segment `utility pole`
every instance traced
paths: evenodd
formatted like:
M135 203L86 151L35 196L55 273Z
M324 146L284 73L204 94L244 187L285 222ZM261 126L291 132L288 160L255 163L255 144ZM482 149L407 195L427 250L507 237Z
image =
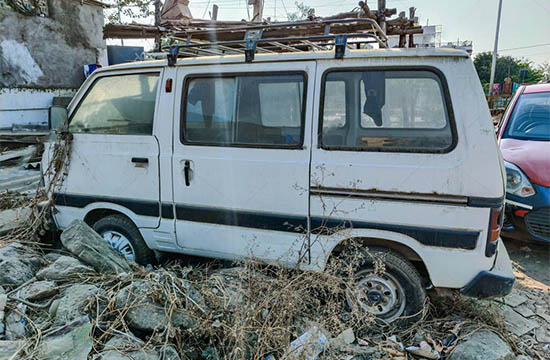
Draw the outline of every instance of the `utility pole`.
M121 19L121 9L120 0L117 0L117 19L119 24L122 24ZM124 46L124 41L121 37L121 46Z
M161 21L161 4L160 0L156 0L154 1L155 13L155 27L157 27L157 34L155 37L155 51L160 52L161 50L161 37L159 29Z
M492 61L490 77L489 95L491 95L494 82L495 73L497 56L498 46L499 30L500 26L501 14L502 4L502 0L499 0L498 11L496 29L495 39L494 46L494 50L492 56Z
M219 8L218 5L214 4L212 10L211 17L211 21L217 21L218 11Z

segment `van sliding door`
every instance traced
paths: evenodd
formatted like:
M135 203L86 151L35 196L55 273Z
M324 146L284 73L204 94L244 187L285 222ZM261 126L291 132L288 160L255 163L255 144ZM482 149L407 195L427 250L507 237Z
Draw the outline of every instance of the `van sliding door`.
M308 197L311 130L311 107L315 62L273 63L236 64L184 67L179 68L176 97L181 100L176 114L181 114L181 120L175 122L175 133L173 165L174 201L176 205L176 230L178 244L190 253L227 258L253 257L261 260L291 264L307 261L309 201Z

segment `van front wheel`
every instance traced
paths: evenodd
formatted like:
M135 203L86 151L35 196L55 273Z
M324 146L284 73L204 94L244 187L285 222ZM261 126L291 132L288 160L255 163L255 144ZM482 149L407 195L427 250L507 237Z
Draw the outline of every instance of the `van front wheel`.
M370 313L389 323L394 322L400 325L407 325L421 318L426 295L420 275L414 266L406 259L400 255L390 250L381 248L370 248L364 251L362 262L354 276L354 288L346 292L346 300L350 308Z
M96 222L92 227L108 244L128 260L143 265L151 264L154 258L154 254L147 246L136 226L127 218L121 215L109 215Z

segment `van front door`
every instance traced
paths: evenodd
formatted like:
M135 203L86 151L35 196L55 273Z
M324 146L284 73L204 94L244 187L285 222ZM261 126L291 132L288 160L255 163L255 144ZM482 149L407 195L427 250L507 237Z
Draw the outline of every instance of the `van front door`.
M157 140L153 133L153 122L156 101L158 96L159 70L150 70L141 73L115 72L97 76L81 97L71 115L69 129L73 136L70 152L67 175L57 190L56 206L59 213L55 216L59 226L65 228L74 218L82 218L96 208L106 208L115 210L125 214L139 227L151 228L157 227L160 219L159 208L159 148Z
M296 62L290 64L256 63L245 66L241 64L181 67L177 75L178 91L180 121L175 121L175 135L173 166L174 201L176 205L176 230L178 243L187 253L232 259L251 257L264 261L293 264L307 260L309 203L308 199L310 154L312 83L315 62Z

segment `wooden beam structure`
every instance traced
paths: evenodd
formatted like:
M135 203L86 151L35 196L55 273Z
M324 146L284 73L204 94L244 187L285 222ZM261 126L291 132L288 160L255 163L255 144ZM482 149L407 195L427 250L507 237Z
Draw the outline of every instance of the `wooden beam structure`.
M281 23L271 23L261 20L261 8L263 8L263 0L248 0L249 4L254 5L255 11L253 21L221 21L214 18L208 20L204 19L191 19L186 23L175 21L163 21L162 26L156 26L136 24L107 24L104 28L104 38L136 39L141 38L155 38L162 37L182 41L187 41L191 40L200 42L223 41L238 41L243 40L248 32L261 29L263 38L282 38L291 36L300 37L313 36L326 33L327 29L323 21L335 21L330 27L330 34L347 33L359 33L372 31L372 24L359 21L359 19L373 19L386 35L399 35L399 47L406 47L406 36L409 35L409 47L414 46L412 39L414 34L419 34L423 32L422 27L415 23L415 7L410 7L408 19L402 11L397 18L391 18L397 14L397 9L387 9L385 0L377 0L378 10L372 10L365 0L359 1L358 7L349 12L345 12L326 17L317 17L312 20ZM358 19L358 22L349 22L350 19ZM341 18L342 24L337 23Z

